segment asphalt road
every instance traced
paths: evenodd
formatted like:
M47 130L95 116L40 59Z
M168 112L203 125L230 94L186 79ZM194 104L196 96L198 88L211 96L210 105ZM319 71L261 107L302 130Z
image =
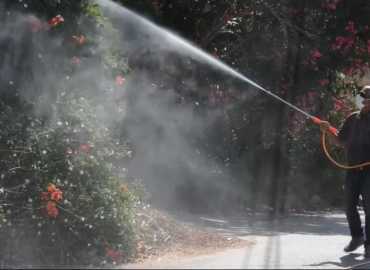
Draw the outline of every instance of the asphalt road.
M324 269L338 269L353 268L370 269L370 264L363 264L367 262L363 257L363 246L353 253L348 254L343 252L343 248L350 239L346 220L344 215L340 213L327 213L315 214L314 213L298 215L272 220L262 216L250 216L238 219L227 220L204 217L193 217L190 222L213 228L226 235L236 235L244 239L255 242L255 244L242 249L227 250L211 255L187 258L160 259L135 265L127 265L119 268L138 268L205 269L227 268L238 269L311 269L315 268Z

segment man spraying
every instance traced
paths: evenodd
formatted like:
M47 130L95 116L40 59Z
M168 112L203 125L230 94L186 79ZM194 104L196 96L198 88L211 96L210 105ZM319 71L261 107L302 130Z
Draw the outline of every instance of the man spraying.
M355 250L359 247L364 244L365 248L365 257L370 259L370 166L350 170L348 169L345 182L345 189L346 215L352 239L344 249L345 252L351 252ZM339 131L337 135L330 131L331 126L329 122L323 121L320 124L320 129L328 135L330 140L335 144L345 149L349 165L361 164L370 161L370 86L365 86L359 94L363 98L362 103L363 107L360 111L352 113L345 121L342 127ZM359 213L357 208L361 194L365 215L365 235L364 237Z

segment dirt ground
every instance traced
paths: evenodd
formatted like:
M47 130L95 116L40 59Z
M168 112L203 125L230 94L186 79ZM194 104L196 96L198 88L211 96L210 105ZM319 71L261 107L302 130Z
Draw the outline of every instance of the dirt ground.
M135 263L142 262L146 260L155 260L164 257L184 257L210 254L230 248L241 248L250 245L254 245L253 241L243 240L234 236L226 236L218 232L215 229L200 227L175 220L170 214L151 208L144 208L137 211L135 222L138 237L137 242L137 251Z

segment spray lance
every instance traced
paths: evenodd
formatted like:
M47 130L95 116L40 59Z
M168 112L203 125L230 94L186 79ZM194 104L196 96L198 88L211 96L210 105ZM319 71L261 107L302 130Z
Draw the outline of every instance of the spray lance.
M321 125L324 121L317 117L310 114L306 112L294 105L288 102L272 92L267 90L261 86L250 80L244 78L244 80L258 89L262 91L283 103L291 108L296 111L302 114L312 121L313 123L317 125ZM362 169L365 167L370 166L370 161L359 164L348 166L350 165L345 165L338 162L331 156L327 148L326 139L326 132L322 132L321 139L321 144L324 152L326 156L333 164L339 168L347 170L356 169ZM329 126L327 130L330 133L334 136L338 136L338 131L335 127L331 126Z

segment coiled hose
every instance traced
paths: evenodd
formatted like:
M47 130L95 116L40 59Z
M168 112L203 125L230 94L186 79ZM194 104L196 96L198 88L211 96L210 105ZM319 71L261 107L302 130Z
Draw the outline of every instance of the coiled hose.
M322 132L321 139L321 144L324 152L329 161L331 162L337 167L341 169L350 170L360 169L360 170L364 169L364 167L370 166L370 161L359 164L353 165L348 165L342 164L336 161L330 154L327 148L326 139L326 132ZM332 126L331 125L327 131L337 137L338 131L335 127ZM317 117L312 116L311 119L315 124L319 125L323 123L323 122L324 121Z
M341 169L349 170L356 169L362 169L365 167L370 166L370 161L359 164L353 165L348 165L342 164L336 161L330 154L327 148L326 139L326 133L324 132L322 132L321 139L321 144L324 152L327 158L336 166Z

